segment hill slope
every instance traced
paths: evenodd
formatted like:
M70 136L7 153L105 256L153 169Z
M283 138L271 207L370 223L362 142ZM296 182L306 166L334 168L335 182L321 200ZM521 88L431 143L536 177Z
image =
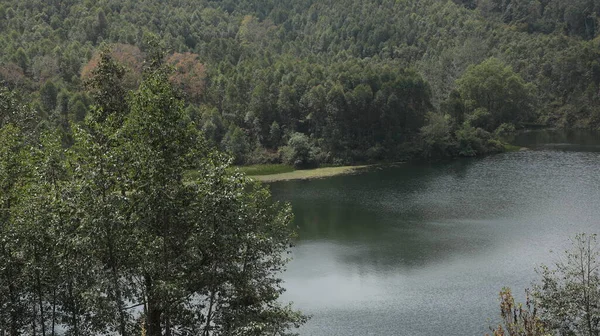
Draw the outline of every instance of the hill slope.
M172 80L187 98L189 114L214 144L233 153L238 163L284 161L302 166L396 159L420 153L427 155L476 155L497 149L492 136L499 124L524 124L534 122L571 127L599 127L600 44L598 18L600 7L595 1L525 0L464 0L292 1L185 1L75 1L7 0L0 7L0 77L12 88L18 88L52 125L64 125L66 120L81 121L90 105L84 84L100 45L110 42L113 55L129 69L128 85L133 88L140 79L144 54L152 50L150 42L155 34L168 52L169 61L176 69ZM479 99L468 87L488 88L490 92L501 92L493 103ZM523 106L523 113L512 113L509 119L499 107L512 104ZM518 87L492 86L487 77L503 82L512 77ZM460 80L470 67L491 59L487 67L471 68L470 84ZM516 98L514 91L527 91L527 96ZM500 132L512 127L504 125Z

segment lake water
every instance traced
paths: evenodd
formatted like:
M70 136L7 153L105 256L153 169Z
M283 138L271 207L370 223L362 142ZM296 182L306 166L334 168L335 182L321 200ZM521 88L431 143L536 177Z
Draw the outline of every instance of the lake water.
M524 292L537 277L534 269L542 263L551 264L568 245L568 238L580 232L598 232L600 228L600 137L598 133L537 131L520 134L512 142L532 150L500 154L478 159L461 159L445 163L409 163L351 176L340 176L321 180L280 182L270 185L275 198L291 202L295 213L299 236L288 270L283 276L287 290L283 298L313 318L298 331L303 335L343 336L360 335L483 335L498 318L498 293L503 286L511 287L518 300L523 300Z

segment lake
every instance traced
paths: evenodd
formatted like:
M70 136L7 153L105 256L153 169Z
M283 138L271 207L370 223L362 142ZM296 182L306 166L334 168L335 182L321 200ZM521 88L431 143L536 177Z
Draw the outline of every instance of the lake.
M292 203L299 238L292 252L293 258L283 276L287 291L282 298L313 318L299 330L301 335L345 336L356 335L484 335L499 318L498 293L504 286L511 287L517 299L524 300L524 292L537 277L535 268L543 263L552 264L569 245L568 239L580 232L598 232L600 227L600 134L588 132L532 131L517 135L511 142L532 150L506 153L475 159L460 159L443 163L409 163L374 170L363 174L308 181L289 181L270 184L275 198Z

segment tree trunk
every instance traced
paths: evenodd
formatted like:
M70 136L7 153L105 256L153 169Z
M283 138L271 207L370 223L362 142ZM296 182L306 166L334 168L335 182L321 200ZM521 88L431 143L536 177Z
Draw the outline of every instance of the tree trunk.
M33 308L32 317L33 317L31 322L32 324L32 336L37 336L36 318L37 313L36 310L35 303L33 303Z
M112 273L113 283L115 294L115 298L117 306L119 313L119 327L121 336L126 336L126 321L123 301L122 299L122 295L118 281L118 272L113 262Z
M171 328L170 319L168 315L168 313L166 313L165 316L165 336L171 336Z
M154 295L152 285L152 280L150 276L145 276L146 288L148 297L147 304L147 316L146 320L147 324L147 336L161 336L161 322L162 312L159 301L155 297L155 293Z
M119 314L119 328L121 336L126 336L126 321L123 301L119 283L119 278L116 259L114 255L114 247L112 239L113 234L110 234L109 241L109 256L111 265L112 284L115 297L115 301Z
M43 300L43 292L40 272L37 268L35 272L37 292L40 315L41 333L42 336L46 336L44 309ZM39 254L36 245L34 251L36 263L39 263Z
M42 336L46 336L45 320L43 302L43 298L41 281L39 271L36 271L36 279L38 290L38 301L40 312L40 316L41 332Z
M214 304L215 296L216 292L212 289L210 299L209 308L206 319L206 323L202 334L204 336L209 336L210 329L210 325L212 321L212 312Z
M10 336L19 336L17 322L19 318L16 311L18 306L18 299L16 294L16 290L12 281L12 272L9 264L8 271L9 285L8 287L9 291L10 303L13 308L10 314Z
M71 310L71 320L73 331L73 335L78 336L79 336L77 312L76 305L76 301L75 297L73 293L73 285L71 281L68 286L68 290L72 305Z
M56 305L57 297L56 288L54 288L53 291L52 313L52 321L51 332L51 336L55 336L55 331L56 313Z

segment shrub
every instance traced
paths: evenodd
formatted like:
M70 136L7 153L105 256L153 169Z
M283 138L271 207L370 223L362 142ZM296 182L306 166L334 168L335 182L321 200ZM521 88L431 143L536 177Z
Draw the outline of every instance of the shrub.
M305 134L296 132L291 135L287 145L280 149L283 162L293 166L298 169L304 169L314 167L317 165L316 156L316 148L311 144L309 139Z
M510 123L503 123L496 129L494 133L498 136L505 136L513 134L515 131L516 130L514 125Z

